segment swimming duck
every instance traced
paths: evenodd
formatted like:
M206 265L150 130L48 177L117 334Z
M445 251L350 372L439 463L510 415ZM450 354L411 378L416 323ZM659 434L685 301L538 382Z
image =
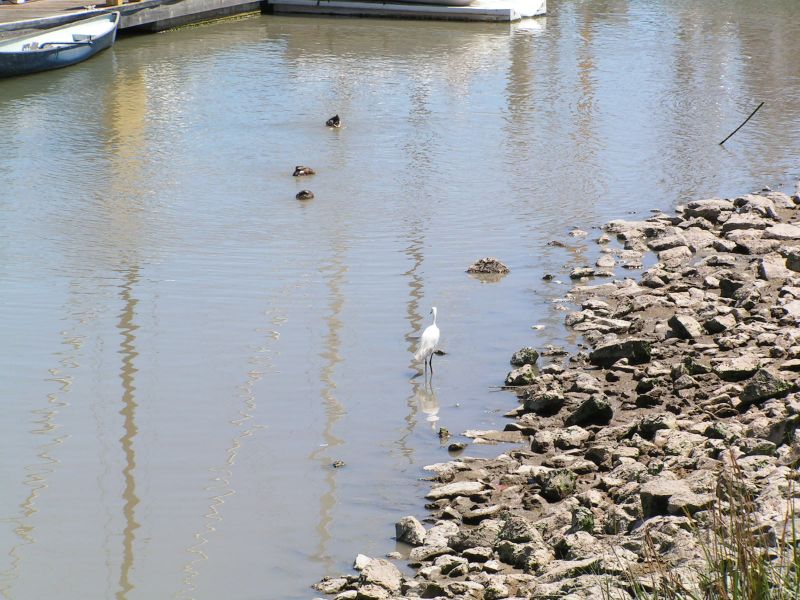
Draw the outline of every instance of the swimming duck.
M340 118L338 114L337 114L332 117L326 121L326 126L331 127L337 128L341 127L341 122Z
M314 193L309 190L301 190L301 191L297 193L296 198L299 200L309 200L314 198Z
M295 167L293 175L294 177L301 176L314 175L315 171L312 168L300 165Z

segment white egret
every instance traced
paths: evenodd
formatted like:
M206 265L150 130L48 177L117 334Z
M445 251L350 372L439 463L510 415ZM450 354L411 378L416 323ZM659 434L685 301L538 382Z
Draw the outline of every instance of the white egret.
M437 308L433 307L430 312L433 316L433 323L424 330L420 339L420 346L414 356L417 361L421 359L425 361L425 372L427 375L427 369L430 364L431 374L433 373L432 364L432 359L439 341L440 335L440 331L436 324L437 312Z

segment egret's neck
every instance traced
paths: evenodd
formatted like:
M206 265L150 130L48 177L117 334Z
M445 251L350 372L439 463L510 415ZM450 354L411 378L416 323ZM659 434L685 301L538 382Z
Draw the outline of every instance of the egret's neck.
M435 308L432 309L433 317L433 324L436 325L437 313L437 309Z

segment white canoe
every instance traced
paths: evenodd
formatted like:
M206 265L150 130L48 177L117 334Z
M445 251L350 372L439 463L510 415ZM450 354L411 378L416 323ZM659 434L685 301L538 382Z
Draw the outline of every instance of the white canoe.
M78 63L109 47L114 44L119 18L119 12L110 12L61 26L0 41L0 77L5 77L58 68Z

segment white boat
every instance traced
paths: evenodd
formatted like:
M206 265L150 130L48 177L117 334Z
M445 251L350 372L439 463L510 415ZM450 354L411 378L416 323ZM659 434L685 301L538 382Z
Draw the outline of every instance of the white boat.
M36 33L32 33L3 40L0 44L0 77L7 77L63 67L80 62L109 47L114 44L120 13L115 11L103 14Z

